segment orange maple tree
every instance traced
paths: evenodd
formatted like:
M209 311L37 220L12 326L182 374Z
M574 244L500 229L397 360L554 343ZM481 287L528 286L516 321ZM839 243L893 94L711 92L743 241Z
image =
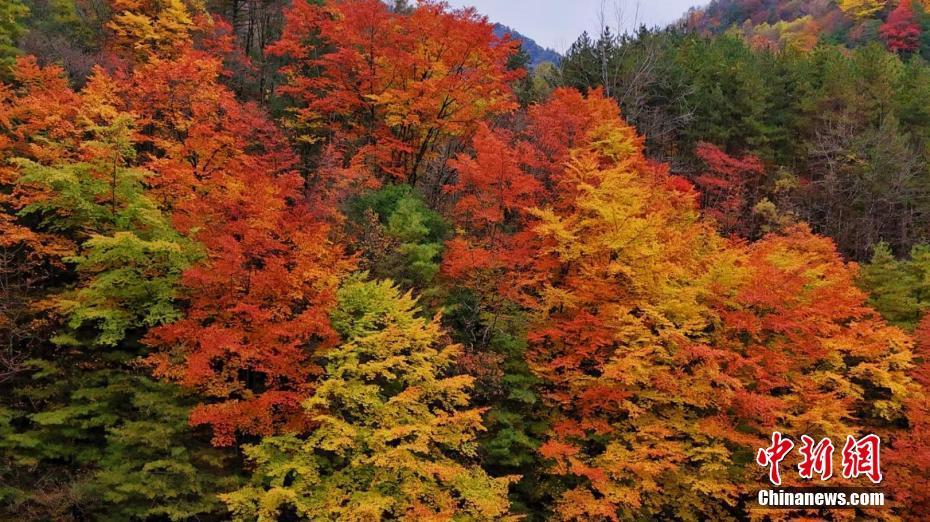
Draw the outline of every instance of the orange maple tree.
M540 199L543 187L528 170L527 159L535 152L526 141L518 141L510 132L481 125L473 141L474 153L461 155L450 164L457 174L456 184L446 186L446 191L456 199L451 212L462 233L448 242L443 269L445 274L460 283L479 291L504 298L513 297L516 281L512 276L518 272L514 268L524 263L532 251L526 227L527 209Z
M733 371L751 385L751 391L741 392L734 406L741 416L754 419L764 428L783 428L825 435L848 432L863 424L873 426L901 419L904 399L912 393L906 374L911 358L911 341L905 333L889 325L866 305L866 295L854 285L856 267L844 264L831 240L812 234L806 226L796 226L780 234L772 234L750 246L747 264L748 277L732 300L719 303L723 326L718 343L744 356L741 366Z
M568 486L555 503L558 515L565 520L621 519L639 516L724 517L761 476L762 468L736 466L775 429L798 437L873 432L888 436L906 415L905 402L917 392L907 373L911 361L910 340L904 332L889 326L866 304L866 295L854 286L856 267L843 262L832 243L799 226L750 245L725 241L710 223L700 218L695 193L642 156L642 140L613 113L612 117L598 120L571 152L550 204L534 212L536 220L532 227L540 247L533 264L543 282L529 291L527 301L534 310L530 362L543 383L544 397L555 410L551 434L539 451L552 465L550 472L565 477Z
M910 373L915 382L921 387L921 393L915 394L907 400L907 430L901 430L892 440L891 450L885 458L892 475L891 486L895 500L907 508L907 512L915 521L923 514L930 512L930 314L922 320L915 333L915 364Z
M482 125L473 137L471 152L459 154L450 166L456 173L454 182L444 187L453 200L451 217L459 228L459 234L448 242L442 271L455 282L485 294L519 300L520 288L536 285L532 270L524 270L538 246L529 225L533 220L530 210L546 201L556 201L555 194L570 187L558 185L559 176L571 148L581 143L597 122L617 112L615 106L599 90L586 98L575 89L557 89L547 101L529 107L525 125L514 131Z
M152 330L146 340L156 350L148 359L156 374L200 391L208 400L192 412L191 423L212 426L216 445L232 445L237 433L270 434L287 423L301 421L300 400L306 396L317 367L310 362L315 350L336 340L326 315L342 273L350 266L330 239L329 212L310 206L302 178L293 170L296 159L279 132L256 105L240 103L220 81L222 66L218 59L189 45L166 58L153 53L133 68L114 75L127 109L138 116L141 162L151 174L147 180L150 193L170 211L175 228L201 243L205 260L184 273L181 293L187 304L184 319Z
M319 5L303 0L296 1L288 12L283 36L268 52L293 59L283 70L289 81L280 91L304 104L296 111L301 141L329 143L342 161L377 178L398 179L415 183L444 140L468 137L483 119L514 109L517 105L508 83L521 75L523 71L507 69L508 58L515 52L516 42L494 36L491 24L472 9L449 11L444 4L427 2L408 13L393 12L379 0L340 0Z

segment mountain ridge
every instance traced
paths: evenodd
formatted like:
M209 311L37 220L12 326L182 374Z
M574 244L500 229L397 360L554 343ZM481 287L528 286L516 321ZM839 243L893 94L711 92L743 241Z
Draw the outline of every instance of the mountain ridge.
M508 26L498 23L494 23L494 32L497 36L501 37L508 34L521 43L522 48L530 58L529 67L535 67L545 62L550 62L557 65L561 60L562 56L554 50L539 45L536 41Z

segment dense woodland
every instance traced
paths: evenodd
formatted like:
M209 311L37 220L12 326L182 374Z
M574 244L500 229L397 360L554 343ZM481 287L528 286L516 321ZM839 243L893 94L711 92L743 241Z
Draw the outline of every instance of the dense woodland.
M719 0L668 28L581 36L559 63L533 66L519 43L472 10L454 10L443 4L339 0L0 0L0 520L210 521L215 520L611 520L850 519L926 520L930 512L930 221L930 15L917 0ZM769 511L749 508L767 473L753 458L776 430L799 438L880 434L888 509ZM787 486L809 483L786 471ZM830 485L867 485L836 476Z

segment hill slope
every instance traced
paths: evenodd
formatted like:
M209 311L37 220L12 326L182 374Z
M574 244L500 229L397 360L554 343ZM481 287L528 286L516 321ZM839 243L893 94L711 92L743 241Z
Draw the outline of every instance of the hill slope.
M562 58L560 54L551 49L542 47L532 39L518 32L511 28L501 24L494 24L494 31L499 37L509 33L515 39L520 41L522 48L530 57L530 66L534 67L544 62L550 62L556 64L560 62Z
M714 0L706 8L692 10L686 17L684 26L705 35L722 33L735 28L755 47L811 49L819 42L842 44L852 48L878 41L893 50L921 53L925 57L930 56L930 42L926 37L930 32L930 18L927 14L930 0L814 0L808 1L788 0Z

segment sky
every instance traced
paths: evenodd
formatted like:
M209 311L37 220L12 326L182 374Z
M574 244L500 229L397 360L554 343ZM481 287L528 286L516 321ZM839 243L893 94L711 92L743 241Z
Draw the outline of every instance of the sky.
M457 7L473 6L492 21L508 26L542 45L563 53L584 30L594 34L599 32L599 14L602 5L612 28L618 26L615 22L619 11L625 29L632 29L641 24L649 26L663 26L677 20L692 6L706 4L701 0L449 0L450 5Z

